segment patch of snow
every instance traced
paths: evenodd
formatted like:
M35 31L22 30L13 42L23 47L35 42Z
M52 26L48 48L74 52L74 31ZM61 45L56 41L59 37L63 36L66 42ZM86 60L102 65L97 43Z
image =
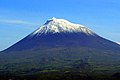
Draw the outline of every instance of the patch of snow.
M34 36L35 34L39 35L44 33L45 34L52 32L54 35L54 33L58 33L65 32L63 33L68 32L77 32L75 33L80 32L82 32L87 34L88 35L94 35L95 33L91 31L91 30L84 26L79 24L75 24L63 19L57 19L53 17L52 19L47 20L45 24L41 26L41 27L34 32L33 33Z
M116 43L120 45L120 42L118 42Z

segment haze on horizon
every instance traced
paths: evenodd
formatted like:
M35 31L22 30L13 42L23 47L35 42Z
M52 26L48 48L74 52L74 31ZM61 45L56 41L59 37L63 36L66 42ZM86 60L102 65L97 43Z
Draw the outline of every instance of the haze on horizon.
M107 0L83 0L85 1L79 0L59 0L61 1L52 0L48 1L48 0L41 1L37 0L29 0L29 2L24 0L17 1L11 0L1 0L0 3L0 51L10 46L26 36L35 30L41 25L45 23L45 21L53 17L66 19L74 23L85 25L93 31L105 38L106 38L115 42L120 42L120 19L119 21L120 17L120 1L116 0L117 1Z

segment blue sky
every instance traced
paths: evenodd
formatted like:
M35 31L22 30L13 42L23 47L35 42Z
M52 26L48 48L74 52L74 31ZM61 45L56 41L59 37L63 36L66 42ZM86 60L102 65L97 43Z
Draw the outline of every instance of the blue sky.
M74 23L76 23L84 25L91 29L95 32L103 37L113 41L116 42L120 42L120 0L0 0L0 50L2 50L12 45L18 41L23 38L27 35L35 30L47 20L53 17L59 18L63 18L68 20Z

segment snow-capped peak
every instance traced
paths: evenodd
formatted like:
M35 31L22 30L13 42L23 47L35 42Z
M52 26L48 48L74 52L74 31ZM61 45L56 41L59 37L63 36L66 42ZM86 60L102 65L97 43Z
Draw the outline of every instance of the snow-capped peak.
M78 33L76 32L82 32L87 34L88 35L92 35L96 34L84 26L79 24L74 24L66 20L62 19L57 19L54 17L51 19L47 20L45 24L43 25L32 34L36 34L39 35L45 33L43 34L51 33L55 34L53 33L58 33L65 32L63 33L70 32L68 33L74 32Z

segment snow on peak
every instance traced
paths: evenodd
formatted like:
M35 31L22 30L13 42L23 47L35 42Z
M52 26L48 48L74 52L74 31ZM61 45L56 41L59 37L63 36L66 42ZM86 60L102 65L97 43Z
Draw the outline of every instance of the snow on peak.
M116 43L120 45L120 42L118 42Z
M54 17L51 19L47 20L45 24L43 25L38 29L34 32L33 33L33 34L37 34L37 35L45 33L44 34L51 33L55 34L53 33L58 33L65 32L63 33L68 32L70 32L68 33L73 32L77 32L75 33L80 32L82 32L87 34L88 35L92 35L96 34L84 26L79 24L74 24L66 20L62 19L57 19Z

